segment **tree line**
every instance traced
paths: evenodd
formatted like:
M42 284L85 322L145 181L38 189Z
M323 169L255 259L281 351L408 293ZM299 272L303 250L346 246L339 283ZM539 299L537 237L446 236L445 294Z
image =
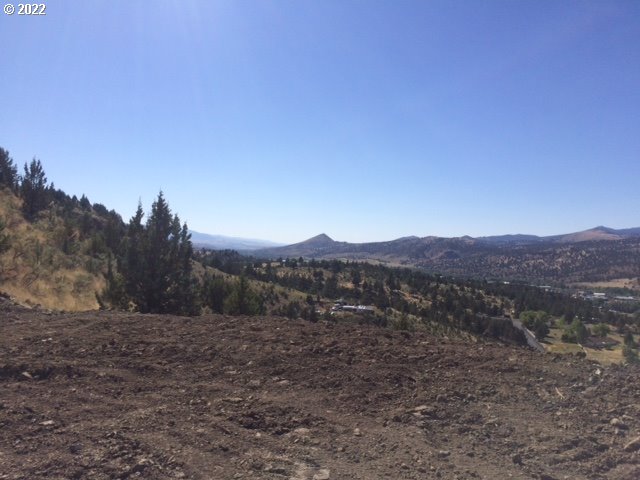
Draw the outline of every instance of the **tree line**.
M96 295L99 305L103 308L131 310L147 313L168 313L186 315L198 315L204 307L215 312L235 314L254 314L265 313L263 298L254 292L246 278L235 281L225 281L220 289L220 280L209 274L199 277L194 274L193 248L186 223L181 223L178 215L173 214L162 192L158 194L147 217L140 202L135 214L126 224L114 210L109 211L104 205L97 203L92 204L84 193L80 198L68 195L49 182L41 161L35 158L24 166L22 175L7 150L0 148L0 188L7 189L22 200L22 213L25 219L32 222L47 220L53 215L62 220L62 231L52 233L54 243L66 256L84 252L96 261L87 262L87 267L92 273L103 272L107 287ZM9 249L12 241L4 222L0 217L0 254ZM221 292L222 303L217 303L217 291Z

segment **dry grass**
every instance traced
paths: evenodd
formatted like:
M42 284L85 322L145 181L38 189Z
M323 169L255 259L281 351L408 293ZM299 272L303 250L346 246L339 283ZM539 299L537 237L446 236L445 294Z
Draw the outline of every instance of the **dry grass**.
M604 365L610 365L616 363L618 364L623 362L622 350L620 346L609 349L594 349L585 347L584 349L587 354L587 358L598 362Z
M561 341L562 329L556 328L552 328L548 337L545 347L546 351L550 353L567 354L574 354L580 352L586 353L586 358L595 361L604 365L618 364L624 361L622 353L623 338L616 333L611 333L608 337L612 338L619 342L617 346L609 348L597 349L586 347L576 344Z
M551 328L550 333L546 340L545 347L546 351L550 353L569 354L579 353L583 351L582 347L578 344L566 343L561 340L562 330L557 328Z
M41 270L37 279L31 281L32 275L18 271L17 275L9 281L3 281L1 289L22 304L34 306L38 305L48 309L64 311L79 311L94 310L99 307L94 293L104 290L105 282L101 276L93 275L80 268L75 269Z
M0 289L13 297L17 302L27 305L38 305L53 310L76 311L93 310L99 308L94 294L104 288L104 280L99 272L91 273L86 270L89 256L82 254L82 247L78 253L67 255L59 247L56 235L63 226L63 221L54 214L44 213L42 218L32 223L26 221L20 210L22 201L4 189L0 194L0 216L7 225L11 243L11 248L0 257Z
M583 289L589 289L620 288L626 288L631 290L640 291L640 277L635 278L627 278L613 279L608 281L594 282L584 282L574 283L572 286Z

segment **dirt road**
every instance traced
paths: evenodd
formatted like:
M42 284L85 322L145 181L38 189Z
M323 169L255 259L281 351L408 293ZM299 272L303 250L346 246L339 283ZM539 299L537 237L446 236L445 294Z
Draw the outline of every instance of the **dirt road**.
M208 316L194 318L110 313L54 314L24 310L5 304L0 305L0 479L269 479L312 480L335 479L629 479L640 478L640 425L639 369L603 368L580 358L544 356L526 349L487 343L466 344L417 333L395 332L372 327L344 326L273 318Z

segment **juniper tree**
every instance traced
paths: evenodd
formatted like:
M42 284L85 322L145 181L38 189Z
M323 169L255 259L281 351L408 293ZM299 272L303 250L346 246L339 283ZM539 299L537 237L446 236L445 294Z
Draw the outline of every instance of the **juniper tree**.
M18 181L17 168L13 162L12 158L10 157L9 152L0 147L0 187L3 186L15 191Z
M638 358L638 352L637 348L638 346L631 332L627 332L624 337L624 342L623 346L622 351L623 356L627 363L637 363L639 359Z
M144 214L141 203L139 202L136 212L127 225L126 235L123 241L122 255L120 257L118 266L124 280L125 287L124 292L136 305L139 310L143 311L148 310L142 298L142 288L145 276L144 263L145 237L142 221Z
M23 200L23 211L26 217L32 219L40 211L46 207L48 190L47 187L47 179L44 170L40 161L34 158L28 166L25 162L24 169L24 175L21 184L20 193Z
M237 283L233 288L225 303L225 313L240 315L256 315L264 313L264 304L261 297L252 290L245 275L241 275L241 276Z
M203 303L216 313L224 313L224 301L228 294L228 288L223 278L213 276L210 274L206 274L201 289L201 296Z
M196 298L195 283L192 278L192 266L191 261L193 252L187 225L181 227L179 217L173 214L161 191L152 206L151 213L141 234L140 247L131 247L139 251L141 265L139 267L142 274L138 279L134 301L142 312L183 314L190 315L196 314L198 309ZM136 224L133 229L140 229Z
M145 313L166 313L194 315L199 311L196 294L196 283L192 276L192 262L193 251L187 224L181 225L178 216L172 214L162 192L154 202L146 224L142 223L144 213L140 204L128 225L118 265L124 286L122 293L134 306L136 310ZM126 303L119 299L118 304Z

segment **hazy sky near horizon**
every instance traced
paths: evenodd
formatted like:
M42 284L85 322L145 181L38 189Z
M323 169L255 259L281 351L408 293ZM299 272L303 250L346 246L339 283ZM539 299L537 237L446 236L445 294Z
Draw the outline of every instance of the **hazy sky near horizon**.
M161 188L173 210L196 231L293 243L323 232L339 241L384 241L408 235L475 236L511 233L558 234L604 225L616 228L640 227L640 1L632 1L280 0L46 1L46 16L0 15L0 143L20 165L34 157L41 159L50 181L70 194L85 195L130 219L140 198L147 211Z

